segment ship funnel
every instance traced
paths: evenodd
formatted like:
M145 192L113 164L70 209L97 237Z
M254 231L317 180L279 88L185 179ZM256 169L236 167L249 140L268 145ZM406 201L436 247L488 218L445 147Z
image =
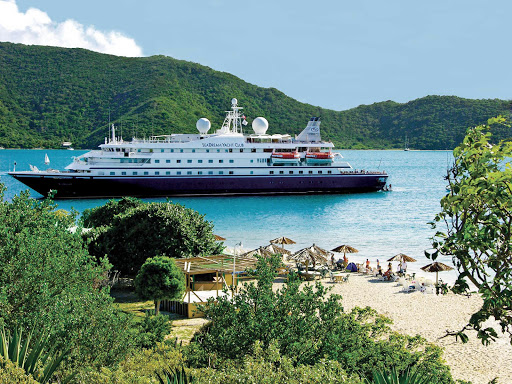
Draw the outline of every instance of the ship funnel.
M320 117L312 117L308 123L305 129L297 136L296 140L304 142L321 142L320 127Z

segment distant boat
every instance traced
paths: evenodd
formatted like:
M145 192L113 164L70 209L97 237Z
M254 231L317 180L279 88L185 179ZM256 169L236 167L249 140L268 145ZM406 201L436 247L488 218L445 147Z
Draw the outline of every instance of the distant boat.
M67 150L74 150L74 148L72 147L68 147Z
M50 164L50 160L47 154L45 154L45 158L44 162L47 166L48 165Z
M409 151L409 144L407 135L405 135L405 140L404 151Z

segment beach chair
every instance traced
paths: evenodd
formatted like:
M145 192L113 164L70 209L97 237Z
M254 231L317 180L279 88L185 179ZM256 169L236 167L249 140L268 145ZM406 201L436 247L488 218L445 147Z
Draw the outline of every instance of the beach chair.
M349 279L350 275L347 274L347 275L343 277L342 281L343 283L347 283Z
M335 277L335 282L338 283L342 283L344 278L345 277L341 275L337 275L333 277Z

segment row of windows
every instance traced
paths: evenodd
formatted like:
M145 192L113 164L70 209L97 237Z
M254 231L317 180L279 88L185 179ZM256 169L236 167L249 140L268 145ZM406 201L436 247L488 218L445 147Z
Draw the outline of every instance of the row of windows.
M268 159L257 159L257 162L262 163L266 163ZM161 159L155 159L153 163L157 164L161 163ZM185 161L187 162L185 163L190 164L195 160L189 159ZM203 160L198 158L197 163L202 165L203 161ZM182 159L180 159L176 160L177 165L178 164L182 163ZM171 160L168 159L164 161L166 164L170 164ZM210 164L214 163L214 159L209 159L208 162ZM224 159L220 159L219 158L218 163L224 163ZM234 160L231 159L227 162L231 163L234 163ZM255 161L251 158L250 163L252 163Z
M222 153L220 152L227 153L244 153L244 148L236 149L228 148L230 149L203 149L199 150L193 149L188 150L188 149L159 149L161 150L155 149L138 149L137 152L142 153L154 153L158 152L163 153L167 152L168 153L194 153L198 152L207 153ZM257 149L254 148L250 149L245 149L245 152L249 152L253 153L260 152L267 152L267 150L261 149ZM119 147L115 150L119 151Z
M124 171L120 172L111 171L109 175L114 176L119 175L126 176L129 174L134 176L143 175L143 176L154 175L158 176L161 175L171 175L171 171L155 171L150 173L149 171L129 171L131 172ZM195 171L193 174L193 171L176 171L175 175L201 175L205 174L212 175L214 174L223 175L225 171ZM285 171L279 171L279 173L275 173L273 170L268 173L271 175L278 174L283 175ZM232 175L234 172L228 170L226 174ZM303 174L305 171L298 171L297 174ZM315 172L310 170L307 174L312 174ZM328 170L326 174L332 174L332 171ZM288 171L288 174L294 174L294 171ZM317 171L317 174L322 174L324 171ZM99 172L99 175L104 175L104 172ZM254 174L253 171L250 171L250 175Z

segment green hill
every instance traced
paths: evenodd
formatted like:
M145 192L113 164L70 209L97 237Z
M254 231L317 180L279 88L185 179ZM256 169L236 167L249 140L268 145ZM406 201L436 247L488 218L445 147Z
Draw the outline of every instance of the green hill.
M462 138L466 128L486 121L490 117L510 114L511 102L500 100L472 100L449 96L429 96L403 104L390 101L361 106L345 111L334 111L301 103L272 88L262 88L244 81L230 74L216 71L201 65L162 56L129 58L106 55L85 50L0 43L0 145L6 147L61 147L62 141L71 141L76 148L92 148L103 142L106 135L109 117L121 130L124 137L174 133L196 132L195 123L199 117L207 117L215 128L220 126L233 96L238 99L249 121L258 116L266 117L270 125L270 133L298 133L304 128L310 116L322 116L322 138L332 140L341 148L402 148L406 133L412 149L452 149ZM497 139L510 135L510 130L504 129L496 133Z

